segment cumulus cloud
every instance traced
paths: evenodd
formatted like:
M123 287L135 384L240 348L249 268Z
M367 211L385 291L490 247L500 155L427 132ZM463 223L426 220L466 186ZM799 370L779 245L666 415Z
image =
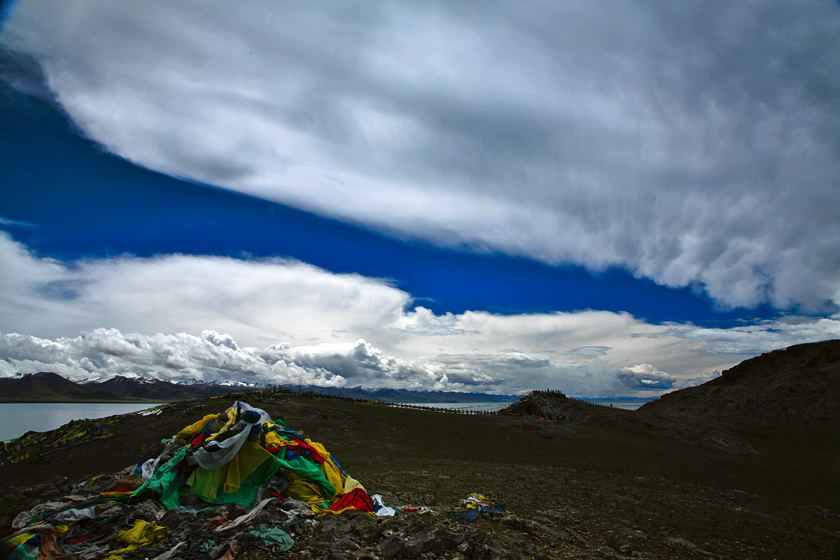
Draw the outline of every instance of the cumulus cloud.
M446 372L446 380L459 390L511 393L533 389L557 389L571 395L596 397L626 394L640 388L624 386L619 378L620 368L609 361L593 360L561 360L537 352L527 353L510 350L503 352L491 352L456 355L439 355L423 361L433 369Z
M241 347L228 335L206 330L200 337L184 333L147 335L123 334L119 330L102 328L81 333L78 337L49 340L21 334L0 334L0 376L10 376L20 372L51 371L78 380L106 379L116 375L184 381L232 381L293 385L390 387L422 390L479 391L495 393L515 393L534 388L561 388L568 393L595 396L620 394L629 390L657 390L664 386L632 386L624 381L618 368L607 363L562 361L539 355L512 351L477 353L406 359L388 355L364 340L347 343L326 343L310 346L273 345L266 348Z
M340 376L351 384L359 384L376 387L380 386L427 389L437 385L441 380L419 362L401 359L384 354L381 350L360 339L352 343L328 343L311 346L281 349L279 356L282 360L307 370L324 371Z
M242 349L227 335L206 331L199 337L183 333L150 335L124 334L115 329L97 329L73 338L60 338L54 341L16 334L0 335L0 349L4 358L0 363L0 369L5 376L17 372L52 371L68 377L86 380L108 378L117 375L146 377L179 381L239 381L255 383L300 384L324 386L344 386L346 379L325 369L300 367L280 351L269 352L271 359L266 359L266 353L249 348Z
M650 364L640 364L624 368L617 378L628 388L633 389L656 390L667 390L672 388L676 381L675 377L664 372L658 370Z
M840 302L840 189L840 153L836 131L840 126L840 11L834 2L742 2L711 6L695 2L573 2L416 3L382 0L352 6L326 3L317 7L259 0L243 6L216 2L195 3L20 0L8 20L0 44L39 61L50 91L83 132L116 154L151 169L266 198L397 235L463 247L522 255L550 263L574 263L596 270L617 266L665 285L703 290L723 306L754 306L767 302L779 308L823 309L827 301Z
M440 336L455 335L463 335L468 333L463 329L458 327L458 317L451 313L447 313L442 316L437 316L430 310L419 305L412 311L405 314L395 325L395 329L401 329L407 332L424 335L436 335Z

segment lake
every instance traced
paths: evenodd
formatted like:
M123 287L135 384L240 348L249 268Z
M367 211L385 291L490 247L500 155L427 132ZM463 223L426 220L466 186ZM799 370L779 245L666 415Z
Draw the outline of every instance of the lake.
M657 399L655 398L651 398L647 399L641 400L634 399L630 400L614 399L600 399L590 401L596 404L600 404L628 410L636 410L646 403Z
M18 437L31 430L43 432L55 429L73 420L101 418L119 414L124 414L148 409L158 405L151 403L138 404L134 403L0 403L0 441L4 441Z
M401 405L416 406L430 408L449 408L473 412L494 412L502 409L510 405L514 401L508 401L504 402L476 403L395 403Z
M459 409L467 411L497 411L510 405L513 401L507 402L467 402L455 403L451 402L439 403L396 403L398 404L419 407L450 409Z

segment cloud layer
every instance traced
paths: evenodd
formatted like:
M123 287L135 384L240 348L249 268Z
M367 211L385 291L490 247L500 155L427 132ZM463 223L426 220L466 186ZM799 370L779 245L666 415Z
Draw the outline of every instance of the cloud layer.
M60 338L54 341L18 334L0 335L0 349L4 358L0 365L3 374L9 375L19 371L52 371L69 377L81 379L106 379L116 375L157 378L178 381L238 381L254 383L331 386L359 385L374 386L429 387L435 385L435 380L423 368L386 356L362 340L352 343L337 343L291 348L287 345L276 345L265 348L240 348L231 336L205 330L199 337L185 333L152 335L124 334L115 329L94 329L72 339Z
M549 263L575 263L597 271L615 265L664 285L703 290L723 306L751 307L767 302L781 309L825 310L826 301L840 302L840 139L840 11L834 2L741 2L725 5L690 2L517 2L367 2L355 7L330 2L302 7L273 2L179 4L88 1L67 3L21 0L11 15L0 42L40 61L51 92L85 133L114 153L154 170L260 196L397 235L451 245L523 255Z
M63 263L35 255L0 231L0 376L49 370L75 378L99 379L121 374L180 380L233 380L250 382L480 391L509 394L536 388L551 388L583 396L651 395L706 380L745 358L792 344L840 337L840 317L792 318L729 329L703 329L681 324L650 325L625 313L594 311L503 316L485 312L437 315L412 303L410 295L381 280L332 273L295 261L241 259L175 255L153 258L124 257Z

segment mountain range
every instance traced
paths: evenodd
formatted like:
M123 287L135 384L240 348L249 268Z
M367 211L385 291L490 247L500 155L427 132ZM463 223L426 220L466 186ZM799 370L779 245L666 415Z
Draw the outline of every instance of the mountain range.
M105 381L77 383L52 372L40 372L0 379L0 402L114 402L153 401L158 402L193 399L265 388L265 385L204 383L195 381L184 384L153 379L116 376ZM507 395L493 395L481 393L460 393L436 391L413 391L402 389L369 389L361 387L341 388L306 386L285 386L291 390L321 394L328 396L373 400L384 402L439 403L448 402L499 402L515 400L517 396Z
M200 398L241 391L244 387L199 383L186 385L163 381L117 376L108 380L99 382L78 383L51 372L40 372L7 378L0 378L0 402L98 402L165 401Z

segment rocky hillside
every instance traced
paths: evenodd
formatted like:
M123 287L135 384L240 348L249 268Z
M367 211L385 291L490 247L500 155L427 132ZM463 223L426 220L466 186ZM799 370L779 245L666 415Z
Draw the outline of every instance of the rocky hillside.
M573 397L569 397L559 391L550 390L548 391L531 391L507 407L498 412L502 415L514 415L523 416L546 420L557 423L563 423L579 421L586 421L595 422L617 418L626 419L631 415L632 411L591 403Z
M793 429L809 423L840 418L840 339L793 346L760 355L723 372L721 376L699 386L675 391L642 406L638 412L643 415L667 415L686 419L705 420L734 428L757 429L782 427Z

